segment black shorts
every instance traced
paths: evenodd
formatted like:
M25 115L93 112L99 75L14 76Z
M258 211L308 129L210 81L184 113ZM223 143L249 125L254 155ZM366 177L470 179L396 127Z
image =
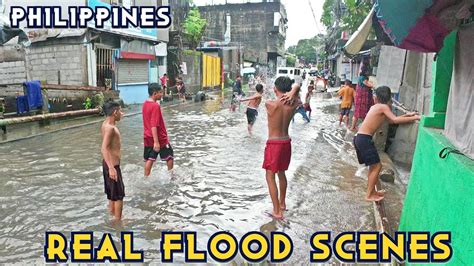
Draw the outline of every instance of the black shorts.
M353 143L355 147L359 163L368 166L380 163L380 158L377 150L372 139L372 136L368 135L361 134L357 134L354 138Z
M124 185L121 170L119 165L118 165L114 167L117 173L117 181L115 181L109 177L109 169L104 160L103 162L103 167L104 187L104 191L107 196L107 199L113 201L120 201L124 199L125 193Z
M248 124L253 125L255 122L258 115L258 111L254 109L250 108L249 109L248 107L246 112Z
M154 147L144 147L144 160L146 161L150 160L155 162L159 154L162 161L166 161L173 160L174 158L174 153L173 149L169 143L165 147L161 147L159 152L157 152L152 148Z
M343 116L347 116L345 115L349 116L350 114L351 108L342 108L341 111L341 115Z

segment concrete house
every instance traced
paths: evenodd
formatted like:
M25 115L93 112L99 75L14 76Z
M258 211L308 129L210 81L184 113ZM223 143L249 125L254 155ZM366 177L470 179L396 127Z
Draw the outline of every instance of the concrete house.
M25 29L30 38L31 46L24 48L2 47L3 53L12 55L14 49L16 56L6 56L0 64L0 83L10 91L20 83L26 80L40 80L48 84L106 87L113 90L120 91L120 96L127 104L139 103L147 98L147 85L151 82L158 82L160 76L166 72L166 45L168 41L168 30L131 28L125 29L113 29L109 23L105 23L104 28L96 28L93 22L88 24L87 29ZM62 18L68 18L68 6L88 6L92 8L100 6L110 8L115 4L127 8L131 6L155 6L168 5L168 0L70 0L61 2L49 0L3 0L4 16L8 18L11 6L15 5L26 6L62 6ZM11 68L12 63L16 68Z

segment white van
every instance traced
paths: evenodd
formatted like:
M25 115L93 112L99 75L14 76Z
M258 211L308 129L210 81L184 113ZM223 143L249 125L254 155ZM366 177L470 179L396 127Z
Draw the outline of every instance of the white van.
M277 73L276 77L286 76L290 78L290 79L294 79L296 83L301 83L303 82L302 75L303 74L303 70L299 68L289 67L281 67L277 68Z

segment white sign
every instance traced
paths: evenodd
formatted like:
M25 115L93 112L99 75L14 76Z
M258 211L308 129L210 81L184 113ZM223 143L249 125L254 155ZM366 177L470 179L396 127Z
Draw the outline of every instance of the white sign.
M182 62L180 66L181 68L182 73L183 75L187 75L187 66L186 62Z

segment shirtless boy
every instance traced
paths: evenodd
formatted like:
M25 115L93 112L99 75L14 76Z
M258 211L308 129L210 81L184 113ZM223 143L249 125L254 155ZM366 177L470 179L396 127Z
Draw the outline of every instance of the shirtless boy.
M252 134L252 128L255 122L258 115L258 108L261 102L263 93L263 85L257 83L256 88L257 93L250 97L249 98L240 100L242 102L248 101L248 103L246 113L248 124L248 130L249 134Z
M122 217L123 199L125 195L123 179L120 167L121 149L121 136L116 124L124 116L119 103L115 102L108 102L104 104L103 110L106 116L106 118L101 127L102 141L101 151L103 158L103 162L102 164L103 168L104 186L108 201L108 208L110 213L116 221L120 221Z
M369 167L368 178L368 184L366 198L367 201L379 201L383 199L384 195L383 191L376 191L375 188L379 178L379 174L382 168L378 152L371 137L387 118L390 123L397 124L409 123L420 119L420 116L415 113L409 113L398 117L393 114L390 107L391 97L391 91L389 87L381 86L376 89L375 105L371 107L367 115L353 141L356 149L358 159L360 164L364 164Z
M308 116L310 119L312 111L310 104L311 98L313 94L314 86L314 81L311 81L311 82L307 89L308 90L306 94L305 99L304 108L305 112L309 112Z
M268 186L270 195L273 205L272 216L277 219L283 219L283 213L286 209L286 199L287 181L285 173L289 166L291 158L291 140L288 134L288 128L298 104L291 102L287 105L282 99L283 95L291 91L291 98L299 93L300 85L294 84L292 90L292 81L287 77L280 77L276 79L274 89L277 99L267 101L265 105L267 109L268 117L268 129L269 135L265 150L263 168L266 169L266 179ZM279 192L276 184L275 177L278 173L279 183Z

